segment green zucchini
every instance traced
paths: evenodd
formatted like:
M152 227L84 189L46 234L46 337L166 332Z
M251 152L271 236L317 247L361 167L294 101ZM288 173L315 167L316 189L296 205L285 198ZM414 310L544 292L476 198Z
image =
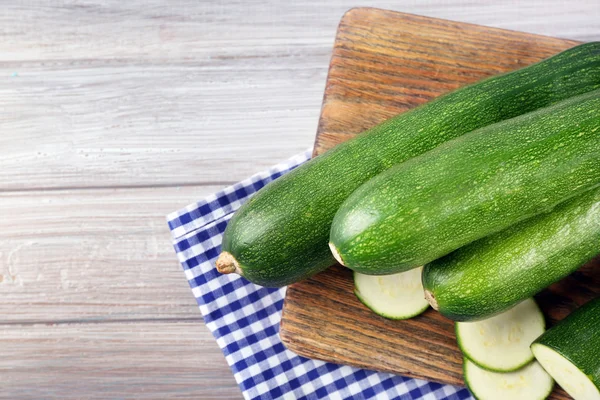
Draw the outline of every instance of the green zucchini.
M463 366L464 378L468 388L473 395L478 400L542 400L550 396L554 386L554 380L544 370L539 363L535 362L529 364L523 368L514 372L504 373L489 371L478 366L465 357Z
M569 316L547 331L532 344L531 348L535 357L545 369L558 383L566 392L576 400L600 400L600 297L587 303L573 312Z
M399 320L412 318L422 313L429 308L429 302L424 298L423 291L423 287L421 281L421 269L417 268L412 270L397 274L382 276L363 275L355 272L354 274L355 294L362 303L374 312L379 315L386 318Z
M482 237L492 234L540 213L551 211L558 204L600 184L600 90L596 90L539 110L476 130L446 143L429 152L387 170L360 187L345 201L336 214L332 225L330 239L332 251L340 263L360 273L377 275L402 272L428 263Z
M393 118L317 157L266 186L238 210L229 222L223 237L222 252L215 266L222 273L239 273L254 283L272 287L283 286L303 279L333 264L334 260L328 248L329 233L332 221L337 209L348 196L363 183L392 166L424 153L447 141L478 128L541 108L576 95L600 88L600 43L588 43L571 49L534 65L462 88Z
M523 300L534 295L573 272L600 252L600 188L596 188L573 198L556 207L553 212L536 216L501 232L476 241L426 265L422 277L426 296L433 307L446 317L456 321L472 321L490 317L506 310Z
M545 317L533 299L527 299L509 310L490 318L474 322L456 322L455 327L456 335L459 347L465 356L482 368L496 372L513 372L530 363L534 358L530 348L531 343L545 331Z

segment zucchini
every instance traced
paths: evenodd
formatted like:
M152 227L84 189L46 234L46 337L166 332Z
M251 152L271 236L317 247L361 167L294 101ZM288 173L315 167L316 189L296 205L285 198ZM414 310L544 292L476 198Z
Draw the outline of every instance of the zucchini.
M423 289L421 281L421 267L413 270L397 274L382 276L362 275L364 274L354 273L355 294L362 303L377 314L385 318L402 320L411 318L420 314L429 308L429 304L423 295Z
M600 400L600 297L589 302L573 312L569 316L547 331L532 344L531 348L535 357L545 369L558 383L566 392L576 400Z
M539 110L476 130L446 143L429 152L387 170L360 187L345 201L336 214L332 225L330 239L332 251L340 263L360 273L377 275L397 273L421 266L476 240L502 230L514 224L538 214L551 211L557 204L600 185L600 91L596 90Z
M513 372L530 363L534 358L530 348L531 343L545 331L545 320L543 314L533 299L528 299L509 310L491 318L475 322L456 322L455 327L456 335L459 347L465 356L480 367L495 372Z
M481 368L466 358L465 357L463 367L465 384L477 400L539 400L546 399L552 392L554 385L554 381L537 362L531 363L518 371L507 373L492 372Z
M427 298L433 307L446 317L456 321L469 321L487 318L511 308L519 302L534 295L573 272L600 252L600 188L596 188L573 198L559 205L551 213L539 215L461 248L450 254L426 265L422 277Z
M389 120L301 166L263 188L238 210L229 222L223 237L222 252L215 266L222 273L237 272L256 284L273 287L282 286L301 280L332 265L334 260L328 248L329 232L335 212L345 199L364 182L394 165L426 152L449 140L481 127L544 107L562 100L600 87L600 43L588 43L568 50L537 64L506 74L494 77L457 90Z

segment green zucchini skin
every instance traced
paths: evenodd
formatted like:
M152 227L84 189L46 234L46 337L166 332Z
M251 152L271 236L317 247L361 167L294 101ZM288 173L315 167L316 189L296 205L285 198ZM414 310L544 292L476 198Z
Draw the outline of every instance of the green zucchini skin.
M573 198L557 206L551 213L539 215L498 233L476 241L426 265L422 275L423 286L435 308L443 315L455 321L471 321L489 318L507 310L575 271L582 265L600 253L600 189L596 188Z
M223 273L238 272L252 282L269 287L277 287L296 282L323 270L335 262L328 248L329 234L331 223L338 208L354 190L371 178L394 165L426 152L445 142L478 128L541 108L576 95L600 88L600 43L594 42L575 47L534 65L464 87L393 118L317 157L266 186L238 210L229 222L223 237L222 250L232 255L236 265L223 258L216 266Z
M490 235L535 215L552 210L558 204L600 184L600 89L530 113L476 130L446 143L429 152L389 169L360 187L345 201L336 214L331 229L330 242L344 265L360 273L376 275L397 273L424 265L480 238Z
M554 350L568 360L580 370L587 375L594 385L600 390L600 297L588 302L573 312L566 318L540 336L532 345L540 344Z

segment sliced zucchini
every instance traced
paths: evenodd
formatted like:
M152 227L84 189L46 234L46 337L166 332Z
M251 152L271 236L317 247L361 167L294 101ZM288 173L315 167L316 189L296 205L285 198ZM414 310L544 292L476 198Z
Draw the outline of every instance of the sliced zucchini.
M554 384L552 377L544 370L538 362L532 362L523 368L516 371L507 373L493 372L481 368L471 361L466 358L464 360L464 379L468 388L476 399L481 400L539 400L546 399L552 391Z
M560 385L576 400L600 400L600 297L588 302L573 312L569 316L547 331L534 342L531 347L536 358L549 374L555 378Z
M532 361L534 357L530 347L531 343L545 331L545 318L534 300L530 298L505 312L487 319L473 322L459 322L455 324L456 334L459 346L465 356L482 368L497 372L510 372L515 371Z
M390 275L381 275L377 276L354 273L355 294L363 304L379 315L391 319L407 319L423 313L430 305L425 298L421 278L422 267L404 272Z
M536 358L544 368L570 396L577 400L600 400L600 391L595 385L590 378L566 358L556 351L548 347L541 344L533 343L532 350Z
M571 362L554 350L541 344L534 343L531 347L536 359L541 363L544 368L568 394L576 400L600 400L600 391L587 375L585 374Z

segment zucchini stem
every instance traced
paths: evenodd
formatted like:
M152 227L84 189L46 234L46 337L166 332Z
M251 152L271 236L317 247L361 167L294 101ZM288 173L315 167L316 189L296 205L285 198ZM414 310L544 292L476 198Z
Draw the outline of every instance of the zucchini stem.
M436 299L432 292L428 290L425 290L425 299L427 300L434 310L438 311L439 310L439 306Z
M236 273L242 276L242 272L237 261L233 255L228 252L222 252L219 256L216 262L216 266L218 271L222 274Z
M329 242L329 245L331 252L338 263L342 265L343 266L345 266L344 262L342 260L341 256L338 251L334 244L331 242Z

